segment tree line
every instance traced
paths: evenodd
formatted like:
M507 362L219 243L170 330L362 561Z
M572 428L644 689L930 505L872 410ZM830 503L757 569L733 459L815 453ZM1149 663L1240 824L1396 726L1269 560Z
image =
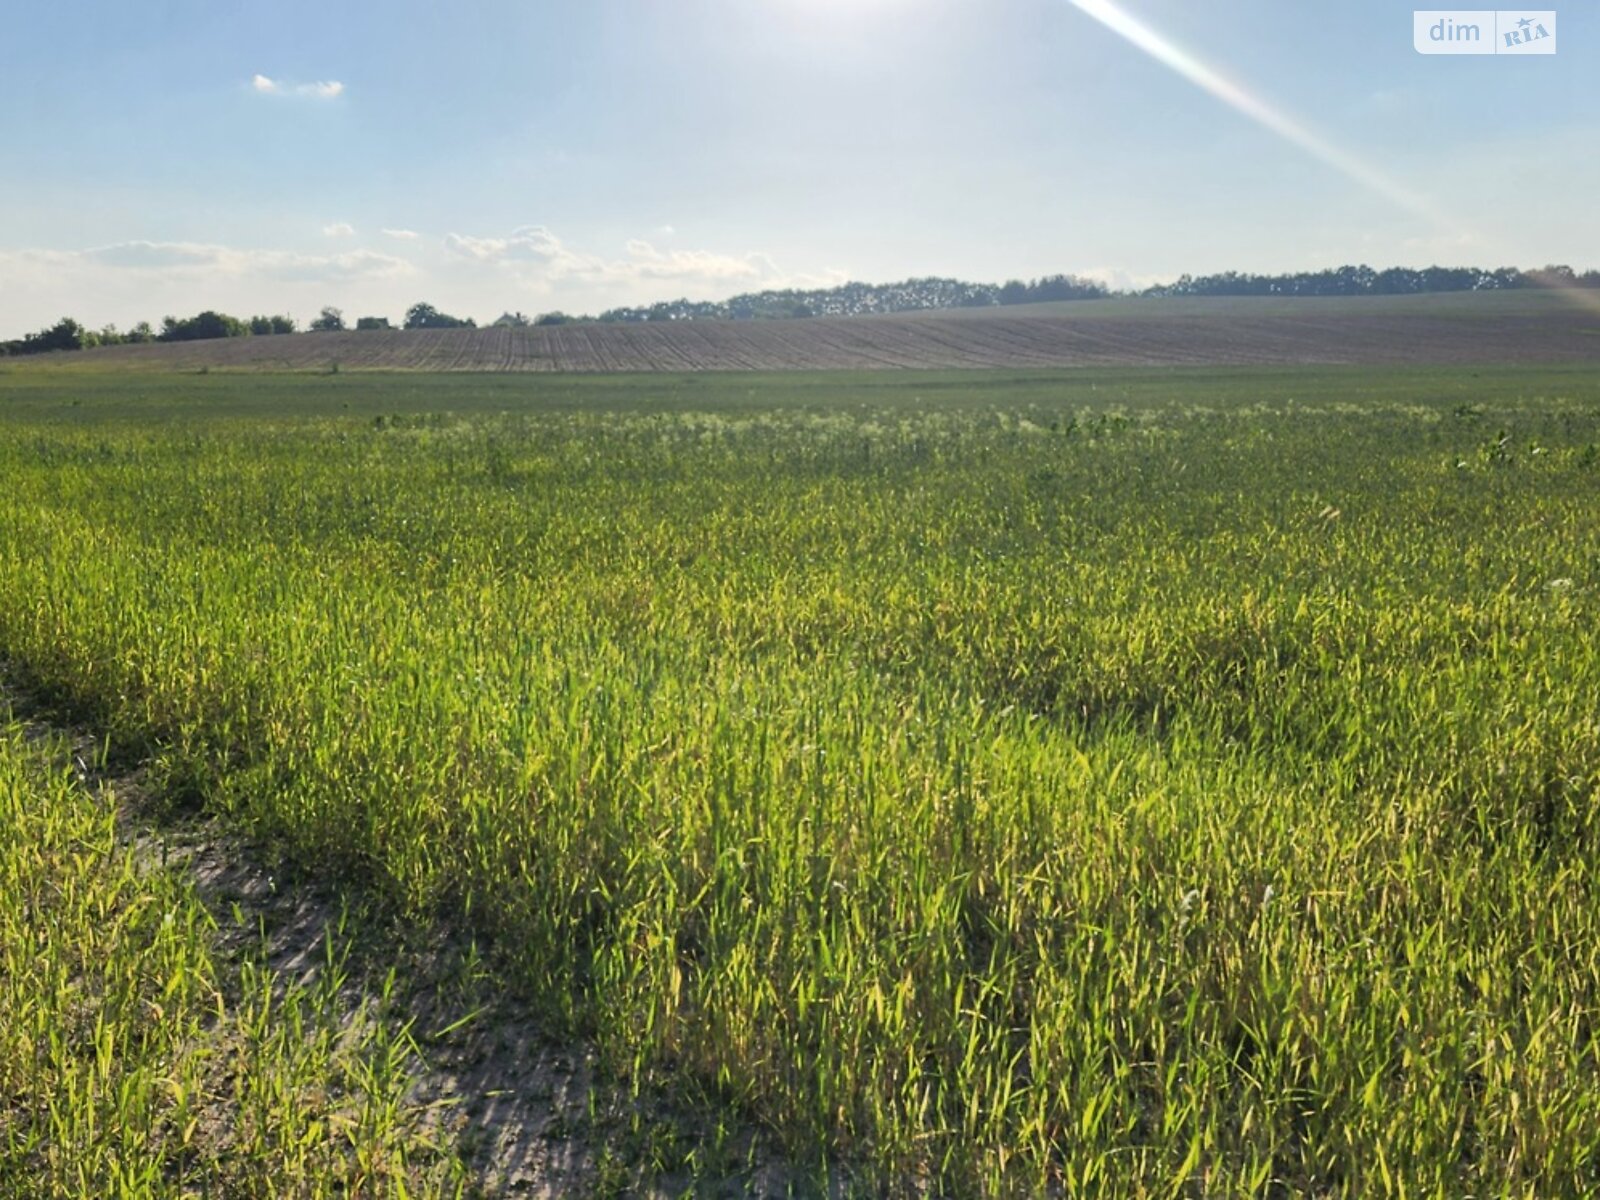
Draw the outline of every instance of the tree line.
M1600 288L1600 271L1591 270L1579 275L1568 265L1553 265L1537 270L1428 267L1423 269L1391 268L1381 271L1363 264L1313 272L1267 275L1232 272L1196 277L1185 274L1171 284L1150 287L1140 294L1148 296L1261 296L1265 295L1308 296L1395 295L1465 291L1508 290L1534 287L1569 287Z
M188 318L166 316L158 330L143 321L126 331L119 331L113 324L96 331L67 316L43 330L0 343L0 356L19 356L66 350L80 350L112 345L177 342L255 336L285 335L300 332L296 319L287 315L254 316L246 319L209 309ZM475 327L473 318L456 318L424 302L409 308L402 328L415 329ZM340 308L326 307L306 326L309 332L338 332L350 329ZM395 329L387 317L359 317L352 328L359 331Z
M607 322L725 319L737 320L827 316L849 316L951 308L969 308L1108 297L1112 292L1099 282L1057 273L1029 281L1011 280L999 285L936 277L916 278L890 284L847 283L828 288L808 289L777 289L739 295L724 301L667 300L648 306L629 306L603 311L596 320Z
M1600 271L1577 272L1565 264L1533 270L1430 267L1378 269L1348 265L1328 270L1270 275L1234 272L1200 276L1183 275L1174 282L1119 294L1095 281L1059 274L995 285L932 277L887 284L848 283L829 288L769 290L739 295L725 301L676 300L607 310L594 318L551 312L532 317L508 311L491 324L496 327L552 326L575 321L627 322L687 320L734 320L832 316L1099 299L1121 294L1132 297L1393 295L1551 287L1600 288ZM158 330L145 321L124 332L111 325L94 331L67 316L45 329L0 344L0 355L25 355L110 345L288 334L299 331L295 319L286 315L240 318L209 309L186 319L166 316ZM410 306L399 329L476 328L474 319L453 316L426 302ZM311 332L395 330L388 317L362 316L349 325L340 309L328 306L306 328Z

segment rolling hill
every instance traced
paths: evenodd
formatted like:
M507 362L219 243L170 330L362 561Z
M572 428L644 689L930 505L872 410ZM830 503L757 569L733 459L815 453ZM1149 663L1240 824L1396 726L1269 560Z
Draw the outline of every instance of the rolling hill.
M1196 298L1076 301L1034 306L838 318L571 324L551 327L321 333L104 348L59 358L114 369L364 370L610 372L1202 365L1385 364L1600 361L1600 293L1519 292L1346 298Z

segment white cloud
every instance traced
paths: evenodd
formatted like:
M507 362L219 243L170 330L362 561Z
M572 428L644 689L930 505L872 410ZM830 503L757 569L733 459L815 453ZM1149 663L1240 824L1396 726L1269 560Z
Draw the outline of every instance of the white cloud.
M419 235L416 231L405 229L392 229L384 228L380 232L390 238L403 241L414 241L418 239Z
M134 241L74 252L65 252L60 255L66 261L77 259L115 267L138 270L155 270L190 267L207 267L217 265L224 253L221 247L187 243L158 243L146 241Z
M336 282L360 279L395 278L415 273L408 261L370 251L357 251L333 255L309 255L282 251L246 249L199 243L168 243L134 241L74 252L52 252L56 259L68 264L75 261L128 270L178 275L218 275L234 277L251 276L285 281Z
M665 281L681 286L779 286L782 282L777 268L764 254L737 256L702 250L660 250L648 241L634 239L625 243L625 258L608 258L571 247L544 226L525 226L502 238L478 237L452 233L444 238L444 247L457 257L476 263L500 265L551 283L567 281L615 287Z
M345 85L338 81L321 81L299 84L289 84L258 73L252 76L250 87L256 92L265 95L293 96L316 99L333 99L344 93Z
M1171 281L1172 276L1128 271L1121 268L1105 266L1090 266L1069 272L1082 279L1099 283L1111 289L1120 291L1139 290Z
M558 238L543 226L529 226L517 229L508 238L483 238L450 233L444 239L445 248L458 256L480 262L505 262L532 261L571 264L584 257L566 249Z
M346 222L335 222L323 227L322 233L329 238L345 238L353 236L356 232L353 226Z
M684 278L714 281L752 281L777 275L777 267L764 255L755 254L737 257L702 251L673 250L662 252L643 240L631 240L626 245L631 261L625 265L641 278L654 279L673 279Z

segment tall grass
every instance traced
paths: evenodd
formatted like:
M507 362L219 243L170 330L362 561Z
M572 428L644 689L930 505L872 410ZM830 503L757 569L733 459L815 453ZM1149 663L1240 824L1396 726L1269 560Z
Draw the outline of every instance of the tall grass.
M613 1068L769 1130L801 1161L842 1163L867 1187L937 1186L951 1192L1578 1194L1600 1188L1600 897L1595 896L1600 657L1593 644L1600 551L1600 390L1566 375L1510 395L1453 374L1409 379L1403 400L1342 396L1327 374L1279 372L1108 399L1034 380L1023 393L962 379L960 395L762 395L742 404L643 403L647 381L619 382L591 408L282 419L216 413L158 427L14 417L0 455L0 649L114 735L158 747L169 793L216 807L320 870L361 874L420 916L448 914L492 935L538 1014L596 1039ZM253 381L228 381L248 411Z

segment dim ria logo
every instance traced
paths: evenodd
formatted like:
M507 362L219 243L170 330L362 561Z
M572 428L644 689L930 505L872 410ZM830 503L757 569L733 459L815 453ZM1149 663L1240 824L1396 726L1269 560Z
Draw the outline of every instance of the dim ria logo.
M1556 50L1556 12L1552 10L1419 10L1414 12L1414 46L1421 54L1554 54Z

